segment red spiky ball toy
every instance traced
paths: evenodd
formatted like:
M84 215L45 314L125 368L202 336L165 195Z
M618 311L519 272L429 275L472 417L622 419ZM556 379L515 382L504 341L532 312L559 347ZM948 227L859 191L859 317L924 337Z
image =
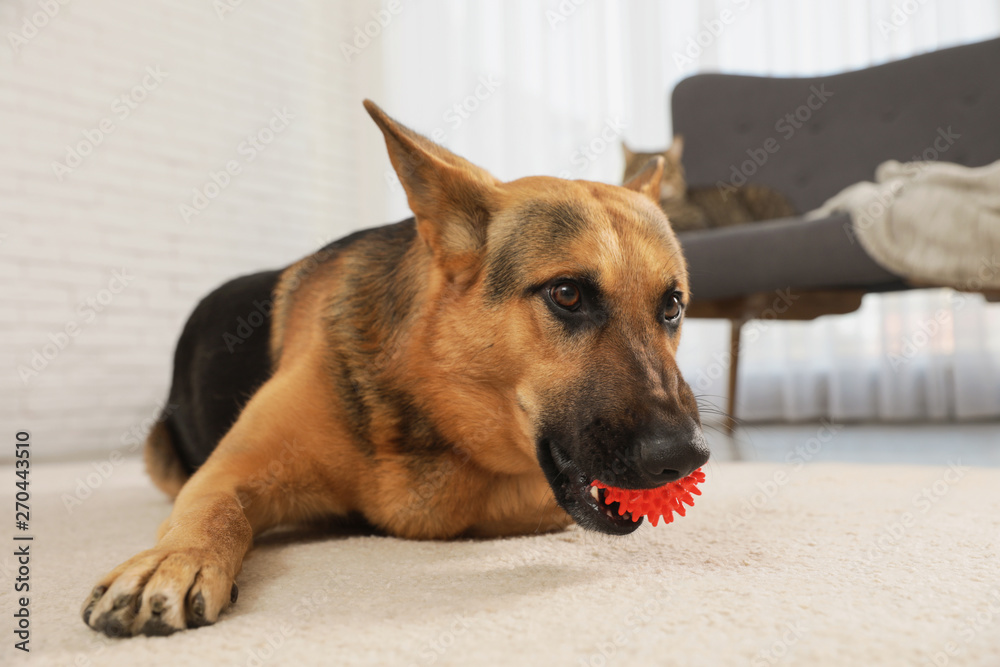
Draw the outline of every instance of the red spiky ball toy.
M658 525L658 520L662 516L666 525L674 521L674 513L684 517L686 510L684 505L693 506L693 495L702 495L697 485L705 481L705 473L699 468L684 478L657 488L637 490L633 489L621 489L607 486L596 480L591 485L605 490L605 503L619 502L618 512L620 516L629 511L634 522L638 521L640 517L646 516L654 527Z

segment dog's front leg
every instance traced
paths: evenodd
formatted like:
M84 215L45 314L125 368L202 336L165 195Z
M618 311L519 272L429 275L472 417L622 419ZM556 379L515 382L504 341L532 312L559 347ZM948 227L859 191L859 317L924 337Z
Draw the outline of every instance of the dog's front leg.
M193 489L189 483L179 495L176 506L156 546L131 558L110 572L102 579L84 604L83 619L89 626L110 636L149 635L165 635L181 629L213 623L222 609L235 600L237 591L234 581L252 541L253 529L233 490L202 491L203 484Z
M91 627L112 636L157 635L213 623L221 611L236 599L235 579L255 534L282 523L300 521L317 515L343 513L336 493L331 490L324 466L310 454L318 437L301 424L320 423L309 407L325 404L300 400L295 392L282 391L282 387L301 386L275 378L259 390L207 461L182 488L169 519L162 525L156 546L129 559L102 578L83 604L83 620Z

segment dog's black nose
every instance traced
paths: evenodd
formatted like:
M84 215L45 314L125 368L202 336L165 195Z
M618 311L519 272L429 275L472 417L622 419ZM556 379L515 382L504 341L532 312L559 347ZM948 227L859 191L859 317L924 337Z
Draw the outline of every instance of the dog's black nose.
M663 430L662 429L642 437L639 443L639 464L642 471L649 481L656 485L662 485L685 477L705 464L709 458L709 449L699 427Z

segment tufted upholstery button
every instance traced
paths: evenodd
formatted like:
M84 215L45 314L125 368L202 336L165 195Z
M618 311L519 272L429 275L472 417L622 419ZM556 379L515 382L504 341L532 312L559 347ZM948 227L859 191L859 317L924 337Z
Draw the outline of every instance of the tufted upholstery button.
M897 117L897 113L895 109L887 109L881 113L881 117L884 122L892 122Z
M962 102L968 106L972 106L978 103L980 96L980 92L977 90L973 90L962 97Z
M808 130L810 134L815 135L819 134L822 129L822 124L818 122L814 122L808 125Z
M738 134L745 134L749 132L752 126L752 125L748 120L737 121L735 128Z
M957 153L950 157L956 164L961 164L965 165L967 162L967 158L968 156L964 153Z
M794 179L797 186L802 187L806 185L810 180L810 176L805 172L801 172L796 175Z

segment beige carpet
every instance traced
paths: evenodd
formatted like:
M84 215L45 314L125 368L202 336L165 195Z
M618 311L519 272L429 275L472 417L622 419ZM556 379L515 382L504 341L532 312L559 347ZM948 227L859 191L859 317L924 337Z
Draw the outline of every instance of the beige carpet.
M136 463L126 462L69 513L63 498L94 470L90 464L35 466L33 473L32 635L28 660L11 648L13 558L2 555L2 664L73 665L465 665L470 664L595 665L1000 665L1000 470L818 465L711 464L703 495L687 516L668 526L645 527L628 539L610 539L573 529L560 534L503 540L421 543L381 537L332 535L264 540L244 566L239 602L217 625L164 638L106 639L85 628L78 616L79 604L99 574L151 543L158 522L170 512L167 502L147 483ZM0 468L5 511L11 521L12 470Z

